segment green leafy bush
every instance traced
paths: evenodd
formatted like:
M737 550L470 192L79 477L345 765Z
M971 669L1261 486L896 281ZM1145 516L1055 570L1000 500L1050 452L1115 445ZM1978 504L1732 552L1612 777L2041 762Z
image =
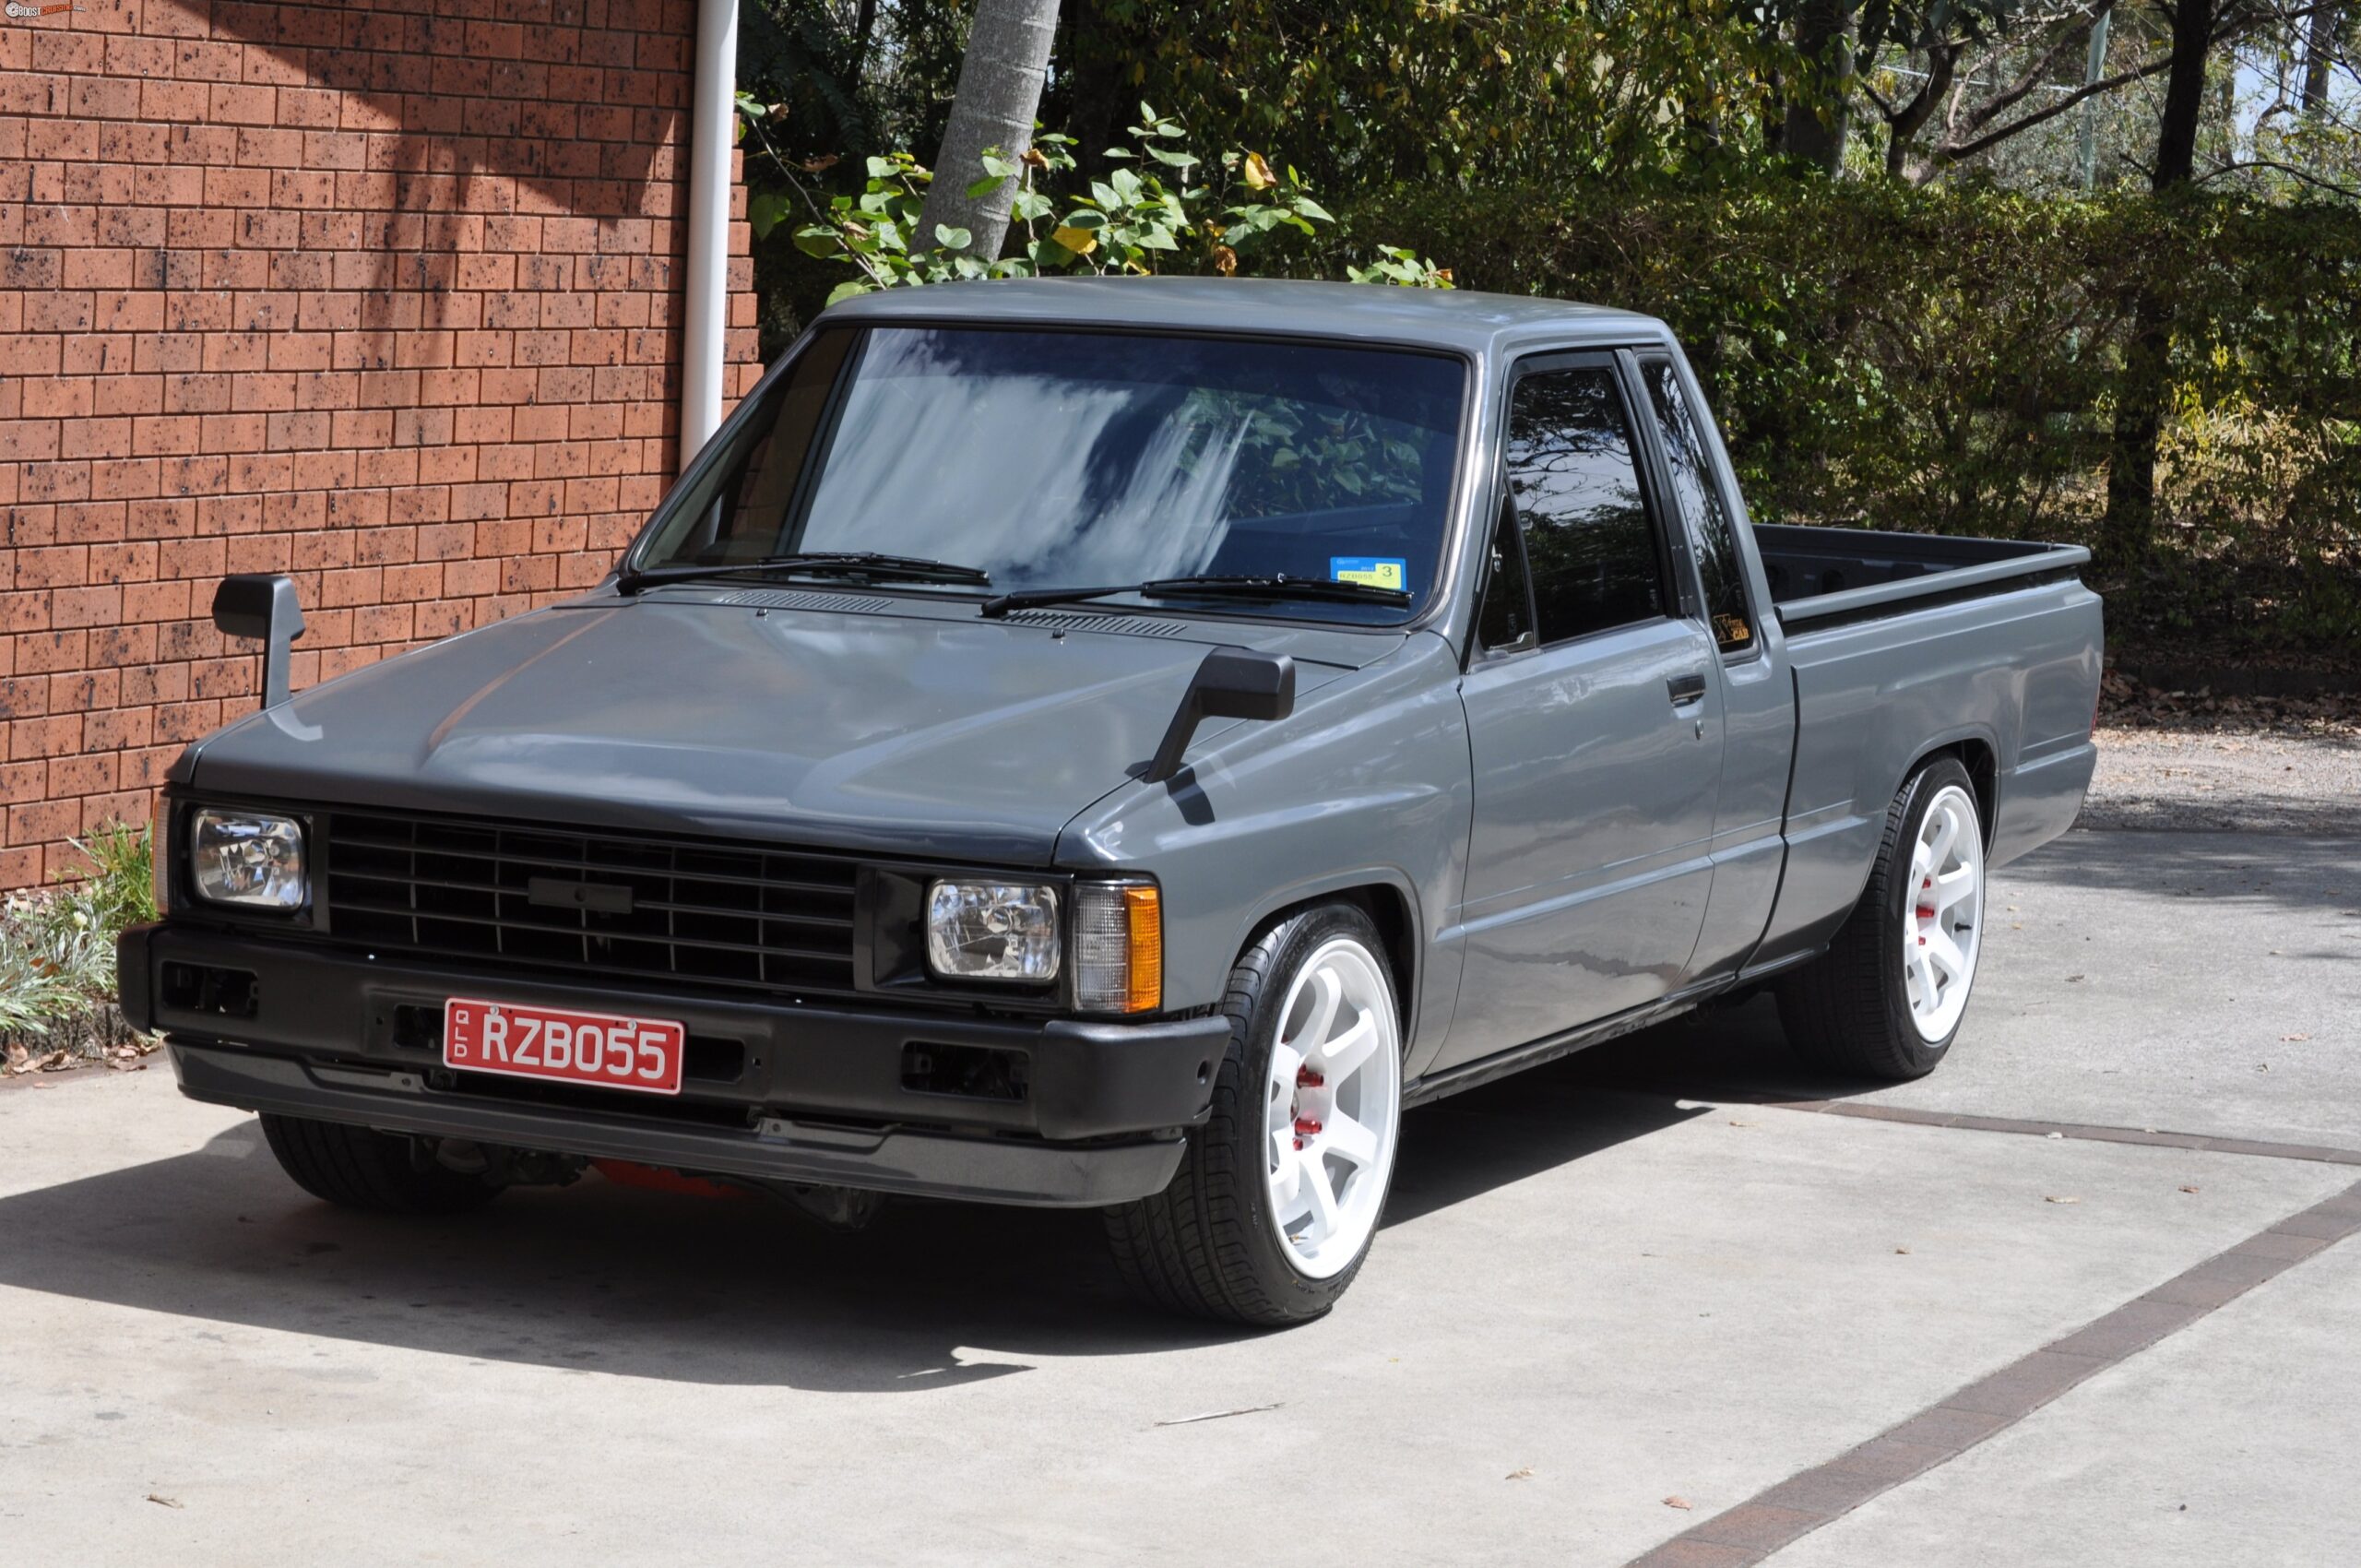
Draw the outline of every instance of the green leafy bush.
M152 850L147 830L116 826L76 844L89 864L84 877L12 905L0 919L0 1042L8 1046L7 1060L18 1065L50 1049L78 1051L126 1043L132 1034L113 1007L116 992L114 940L125 926L157 918L152 888Z
M1112 138L1116 114L1144 96L1223 145L1287 145L1318 189L1339 194L1412 181L1442 185L1697 165L1758 138L1753 126L1779 106L1779 82L1797 64L1760 9L1712 0L1360 0L1351 5L1305 5L1294 0L1110 0L1066 10L1043 113L1096 147Z
M869 158L864 189L832 196L825 214L795 230L796 244L805 255L855 269L828 293L825 303L878 289L958 280L1077 274L1146 275L1172 270L1228 276L1260 258L1280 234L1312 236L1335 221L1292 167L1275 167L1258 151L1231 149L1209 164L1186 148L1183 126L1143 103L1140 123L1127 128L1137 146L1108 148L1104 178L1080 179L1071 137L1042 132L1020 159L986 154L984 176L968 188L972 196L1014 183L1011 216L1021 237L1010 255L982 255L968 231L938 224L931 234L919 232L931 172L906 151ZM1370 266L1344 267L1352 281L1436 288L1451 288L1451 273L1399 247L1380 246ZM749 199L756 239L764 239L795 210L797 193L768 187ZM768 114L762 104L741 99L741 122L758 136ZM790 166L766 146L771 172L792 182Z
M1457 192L1409 188L1347 210L1343 229L1373 228L1449 259L1462 286L1590 301L1664 316L1697 360L1756 513L1767 519L2098 542L2124 349L2143 291L2163 301L2173 328L2156 550L2147 561L2103 563L2112 622L2318 642L2361 634L2361 211L2332 206L2270 206L2226 197L2037 199L1972 183L1922 189L1890 182L1801 180L1768 172L1738 178Z

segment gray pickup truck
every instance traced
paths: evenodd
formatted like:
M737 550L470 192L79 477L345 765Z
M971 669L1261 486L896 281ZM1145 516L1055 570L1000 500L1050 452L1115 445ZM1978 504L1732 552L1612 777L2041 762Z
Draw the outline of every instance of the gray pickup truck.
M1774 985L1796 1050L1845 1073L1898 1079L1931 1071L1955 1040L1978 962L1987 873L2064 830L2091 778L2102 613L2072 547L1750 524L1693 374L1659 321L1552 301L1308 283L1070 279L899 290L832 308L742 400L604 583L577 596L289 695L286 652L302 617L287 578L230 578L215 601L225 632L266 639L264 709L187 748L159 808L160 921L122 939L125 1010L167 1038L184 1094L259 1112L278 1159L313 1194L356 1207L456 1213L518 1182L570 1181L590 1164L762 1188L851 1224L888 1194L1103 1208L1121 1271L1157 1303L1237 1321L1291 1323L1326 1311L1358 1271L1381 1219L1406 1109L1715 1000Z

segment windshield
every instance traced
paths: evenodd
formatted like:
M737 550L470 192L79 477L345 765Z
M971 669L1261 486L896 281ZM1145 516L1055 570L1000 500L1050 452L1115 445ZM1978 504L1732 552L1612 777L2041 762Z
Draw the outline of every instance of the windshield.
M1417 612L1437 573L1461 413L1464 369L1450 357L1303 343L1064 331L884 326L823 330L736 434L728 461L662 515L633 564L637 570L739 565L797 552L878 552L982 569L991 585L922 584L908 591L982 593L1120 585L1192 575L1279 576L1405 589L1412 603L1256 600L1252 613L1393 623Z

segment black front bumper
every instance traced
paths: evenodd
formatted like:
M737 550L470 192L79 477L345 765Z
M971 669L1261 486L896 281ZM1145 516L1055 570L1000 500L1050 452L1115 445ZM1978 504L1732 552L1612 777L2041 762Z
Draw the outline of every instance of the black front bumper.
M386 1129L770 1181L1021 1204L1089 1206L1128 1201L1163 1189L1179 1164L1186 1129L1204 1121L1229 1027L1220 1016L1145 1024L992 1019L971 1015L767 1004L526 979L170 923L132 928L118 946L123 1007L134 1026L166 1034L184 1094L208 1102ZM444 1001L453 995L682 1021L691 1039L692 1069L681 1095L663 1099L448 1071L435 1040ZM1019 1063L1020 1089L988 1082L979 1093L946 1092L913 1079L911 1064L965 1053ZM192 984L202 975L254 977L250 987Z

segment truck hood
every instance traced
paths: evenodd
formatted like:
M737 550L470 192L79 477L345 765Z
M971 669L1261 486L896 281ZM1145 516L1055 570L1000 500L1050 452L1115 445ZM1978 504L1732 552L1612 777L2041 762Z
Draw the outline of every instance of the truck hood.
M512 817L1008 863L1048 864L1062 826L1151 754L1208 645L1224 642L1298 654L1299 693L1398 647L1401 639L1224 623L1150 636L982 621L963 606L861 612L819 610L764 612L721 597L583 600L493 624L318 685L199 742L189 780L206 794Z

